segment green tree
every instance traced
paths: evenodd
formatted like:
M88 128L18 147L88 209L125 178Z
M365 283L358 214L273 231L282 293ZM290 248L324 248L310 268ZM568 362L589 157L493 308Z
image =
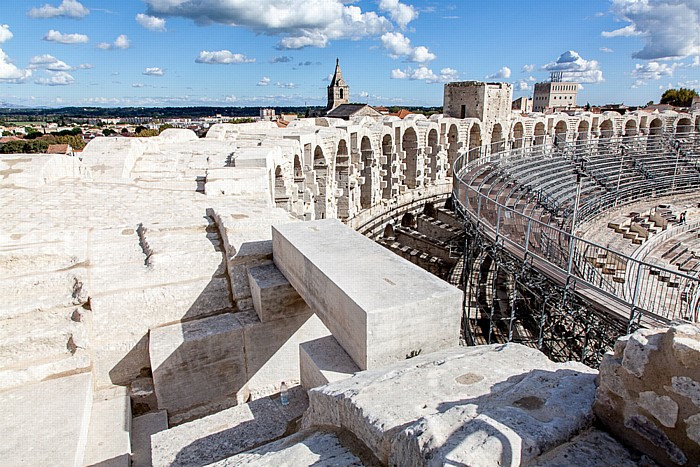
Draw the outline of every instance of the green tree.
M158 132L161 133L165 130L170 128L174 128L173 125L169 124L164 124L159 127Z
M22 154L45 153L49 145L48 141L40 140L16 140L5 143L0 148L0 153L5 154Z
M117 134L117 132L110 128L105 128L102 132L103 135L106 136L110 136L116 134Z
M159 135L159 131L154 129L147 129L145 128L138 132L136 136L141 137L150 137L157 136Z
M667 104L679 107L688 107L691 105L693 97L697 97L699 95L694 89L681 88L679 89L669 89L664 92L660 100L660 104Z

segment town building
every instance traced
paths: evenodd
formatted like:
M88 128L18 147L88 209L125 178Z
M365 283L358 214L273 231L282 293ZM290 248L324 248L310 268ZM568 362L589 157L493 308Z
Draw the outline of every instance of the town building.
M577 103L578 83L561 81L562 77L561 73L553 73L550 81L546 82L536 83L534 88L533 105L534 112L540 112L572 109L577 107Z

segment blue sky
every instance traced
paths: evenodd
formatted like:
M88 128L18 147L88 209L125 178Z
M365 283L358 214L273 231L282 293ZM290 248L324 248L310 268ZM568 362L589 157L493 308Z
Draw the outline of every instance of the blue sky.
M682 86L700 89L700 0L481 1L389 0L22 0L0 3L0 103L30 106L65 106L308 105L325 105L327 80L338 56L354 102L390 105L442 105L443 82L461 80L513 82L515 96L531 96L534 82L548 79L549 71L564 70L566 79L583 83L578 102L641 104L658 99L665 88Z

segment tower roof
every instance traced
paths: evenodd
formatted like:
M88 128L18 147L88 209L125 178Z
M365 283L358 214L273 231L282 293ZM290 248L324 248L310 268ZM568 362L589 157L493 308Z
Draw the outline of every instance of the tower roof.
M339 60L337 57L336 61L336 65L334 74L329 86L331 87L336 86L344 86L345 84L339 64Z

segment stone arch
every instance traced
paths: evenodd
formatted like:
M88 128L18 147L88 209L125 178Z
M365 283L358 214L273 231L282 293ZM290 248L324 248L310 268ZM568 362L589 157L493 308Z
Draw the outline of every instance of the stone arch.
M298 154L294 156L294 177L296 182L301 181L303 181L304 176L303 174L301 162L299 155Z
M322 146L317 145L314 151L313 157L313 169L315 173L315 180L317 189L315 192L315 219L325 219L326 217L327 200L326 196L328 181L328 163L321 147Z
M439 148L438 133L436 129L432 129L428 132L427 145L429 149L428 162L428 167L430 175L429 179L433 181L437 179L439 170L438 162Z
M448 164L447 175L452 176L453 167L457 157L459 146L459 135L458 128L456 124L452 124L449 128L447 135L448 149Z
M373 199L374 182L373 177L374 155L369 137L365 136L361 140L360 150L361 154L361 159L363 166L362 175L364 179L364 182L361 186L361 206L363 210L371 207Z
M383 237L386 238L393 238L395 237L395 233L393 224L390 221L385 227L383 231Z
M590 126L588 120L581 120L577 128L577 141L582 142L586 142L589 138L589 134Z
M695 131L699 133L700 133L700 116L696 116L695 121Z
M418 139L415 129L410 127L404 131L402 139L402 146L405 156L405 163L406 167L405 172L405 184L410 188L415 188L421 185L422 168L419 160Z
M562 144L566 142L568 128L567 124L565 120L559 120L555 126L554 131L554 138L555 144Z
M384 199L389 199L392 197L393 185L393 171L395 167L394 160L395 154L393 151L393 142L391 134L385 134L382 139L382 166L383 182L382 180L383 190L382 195Z
M503 129L501 123L496 123L493 127L491 134L491 143L490 147L492 153L497 153L503 151L505 147L505 141L503 135Z
M650 122L649 133L651 135L659 135L662 133L663 129L663 123L661 119L660 118L656 118Z
M534 127L533 142L535 146L544 145L546 136L546 131L544 122L537 122Z
M340 193L336 198L338 213L339 218L349 218L350 204L349 169L350 164L348 147L345 139L340 139L336 150L335 171L335 185Z
M481 134L481 130L480 126L475 122L471 127L469 133L469 151L468 160L471 161L479 158L482 143Z
M524 127L522 122L516 122L513 128L513 148L516 149L524 147Z
M274 177L274 188L273 193L275 206L289 211L290 197L288 196L285 184L284 175L281 166L277 165L275 168Z
M690 118L685 117L679 119L676 124L675 129L675 134L680 136L681 135L688 135L692 130L692 123Z
M630 119L625 122L624 136L636 136L638 133L638 129L636 120L632 119Z
M415 229L417 221L415 216L412 213L408 212L403 215L403 216L401 220L401 226L410 228Z
M651 121L649 129L649 134L647 138L647 151L651 151L656 150L661 148L662 140L663 126L663 122L660 118L656 118Z
M608 119L602 121L600 125L600 137L604 139L608 139L613 137L614 133L614 128L612 120Z

